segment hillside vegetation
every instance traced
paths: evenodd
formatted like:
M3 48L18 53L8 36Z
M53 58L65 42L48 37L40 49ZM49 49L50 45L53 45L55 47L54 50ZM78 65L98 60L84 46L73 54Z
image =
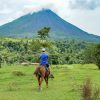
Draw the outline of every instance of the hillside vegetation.
M2 61L0 62L5 63L11 64L15 63L30 62L39 62L39 56L41 52L41 48L45 47L47 52L49 55L49 63L52 64L67 64L78 63L82 63L83 59L83 54L84 50L87 46L91 44L92 43L89 43L81 41L68 40L54 41L47 40L33 39L22 39L6 38L1 38L0 41L0 57Z

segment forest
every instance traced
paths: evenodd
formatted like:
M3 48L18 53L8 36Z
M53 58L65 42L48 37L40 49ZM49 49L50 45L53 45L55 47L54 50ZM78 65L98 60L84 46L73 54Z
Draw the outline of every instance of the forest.
M46 27L45 27L37 32L37 37L35 38L16 38L0 37L0 67L3 63L10 64L27 62L30 63L38 63L39 61L39 55L41 54L41 50L42 48L46 48L46 51L49 55L49 63L52 64L79 64L90 63L94 63L100 66L99 62L100 60L100 43L95 43L78 40L66 40L68 39L60 40L53 40L49 38L49 32L50 28Z

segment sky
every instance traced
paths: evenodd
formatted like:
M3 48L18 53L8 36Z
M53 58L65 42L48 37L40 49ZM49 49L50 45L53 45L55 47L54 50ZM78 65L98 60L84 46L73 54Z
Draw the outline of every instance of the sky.
M42 9L50 9L57 14L62 18L68 22L69 22L74 25L87 32L91 34L99 35L100 37L100 0L8 0L0 0L0 25L2 25L18 18L21 16L26 15L26 14L36 12Z

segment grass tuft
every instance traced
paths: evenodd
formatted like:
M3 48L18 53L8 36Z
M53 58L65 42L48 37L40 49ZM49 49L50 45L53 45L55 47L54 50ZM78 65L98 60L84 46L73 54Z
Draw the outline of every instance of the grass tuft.
M82 97L83 99L81 100L100 100L100 96L99 98L100 93L100 89L98 88L96 88L92 87L92 84L90 79L88 79L90 78L86 79L85 83L83 84L82 91Z
M13 71L12 74L16 76L25 76L26 74L24 72L18 71Z
M7 86L7 90L10 91L14 91L18 89L17 84L16 82L9 82Z

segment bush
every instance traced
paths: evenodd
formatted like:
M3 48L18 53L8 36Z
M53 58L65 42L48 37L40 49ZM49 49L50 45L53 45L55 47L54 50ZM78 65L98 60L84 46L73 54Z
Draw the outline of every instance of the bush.
M24 73L20 71L13 71L12 74L16 76L25 76L25 73Z
M100 96L99 98L100 93L100 89L98 88L96 88L92 87L92 84L90 79L86 79L86 80L82 87L82 100L100 100Z

